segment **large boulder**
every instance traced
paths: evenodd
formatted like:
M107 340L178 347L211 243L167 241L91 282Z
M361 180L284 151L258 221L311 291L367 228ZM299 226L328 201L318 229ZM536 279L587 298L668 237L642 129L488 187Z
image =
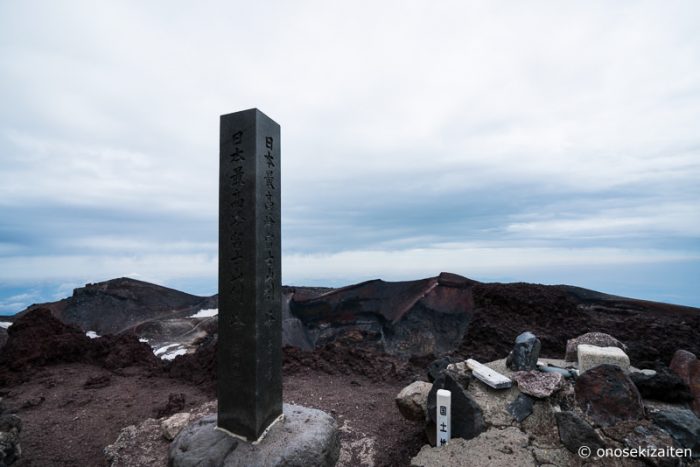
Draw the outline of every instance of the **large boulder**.
M652 424L647 420L635 421L622 422L616 425L602 429L607 437L616 441L629 449L647 449L650 451L642 451L641 455L646 464L659 467L675 467L679 465L678 458L674 457L664 457L649 455L644 455L648 452L650 455L653 450L662 450L677 449L679 446L668 432Z
M416 421L425 421L427 417L427 406L428 396L433 384L422 381L415 381L401 390L395 399L396 404L400 412L405 419Z
M646 374L642 372L634 372L630 373L630 377L638 389L643 398L673 403L681 403L691 401L693 398L687 384L675 373L661 363L657 363L655 366L654 374Z
M671 370L679 376L688 386L693 399L691 405L696 415L700 416L700 362L694 353L683 350L677 350L672 359L670 366Z
M635 385L624 371L616 365L603 364L589 370L578 378L575 387L575 394L576 402L586 416L599 425L604 427L613 425L621 421L640 419L644 417L644 408L641 396Z
M694 399L692 405L694 411L696 415L700 416L700 360L696 360L691 366L689 387Z
M340 451L339 433L335 420L329 415L319 410L293 405L283 404L284 418L279 422L273 425L263 439L257 444L241 441L216 429L216 415L209 415L185 427L170 445L169 452L169 465L173 467L191 467L209 465L225 465L230 467L259 465L274 466L302 466L311 465L323 467L336 465Z
M658 411L651 414L651 418L654 423L667 432L683 447L693 451L693 458L700 458L700 419L690 410L677 408Z
M618 347L627 353L627 346L611 335L600 332L590 332L569 340L567 341L566 348L565 361L575 362L578 360L577 349L579 344L585 344L603 347Z
M675 353L670 363L670 369L675 373L688 385L690 384L690 371L693 363L698 360L695 354L685 350L679 349Z
M516 337L514 348L508 357L506 363L509 368L514 371L527 371L536 369L541 347L541 342L532 332L524 332Z
M486 429L482 411L480 407L464 388L463 388L448 374L442 374L433 384L428 396L428 417L431 422L435 424L437 418L436 411L436 396L438 388L451 391L451 412L452 416L451 425L451 433L453 438L459 438L470 439L476 437Z

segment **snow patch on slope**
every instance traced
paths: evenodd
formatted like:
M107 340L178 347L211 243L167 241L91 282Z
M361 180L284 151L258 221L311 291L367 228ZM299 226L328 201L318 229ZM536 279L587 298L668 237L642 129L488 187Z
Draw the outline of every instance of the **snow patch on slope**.
M196 314L189 316L189 318L204 318L216 316L218 315L218 309L201 309L201 310L196 313Z

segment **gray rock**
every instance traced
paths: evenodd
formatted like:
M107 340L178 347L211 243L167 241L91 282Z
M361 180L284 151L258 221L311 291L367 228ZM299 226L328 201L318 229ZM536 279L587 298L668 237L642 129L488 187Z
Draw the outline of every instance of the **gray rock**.
M494 426L502 427L511 426L513 418L507 411L507 406L515 400L520 393L514 385L507 389L494 389L484 384L473 383L467 389L467 391L481 409L484 420L487 426L493 427ZM505 359L501 359L496 361L487 363L484 365L498 372L504 374L511 374L505 365Z
M603 431L606 436L620 443L630 449L659 449L663 450L677 448L679 447L672 437L665 431L646 420L642 421L634 421L622 422L612 427L604 428ZM678 459L674 457L646 456L642 456L646 464L659 467L674 467L678 465Z
M587 446L594 452L599 448L604 447L604 443L595 431L593 427L580 417L571 411L557 412L555 416L559 432L559 436L563 445L573 453L577 453L578 449L582 446Z
M575 466L580 459L577 454L575 457L570 451L563 447L555 448L551 447L545 448L537 447L533 447L532 450L534 456L537 463L540 467L550 466L561 467Z
M109 467L162 467L167 465L169 442L164 435L162 425L163 419L148 418L138 425L131 425L121 430L115 442L107 446L104 451ZM193 420L216 411L218 401L214 400L205 403L187 412Z
M20 418L15 414L4 413L0 418L0 466L9 466L18 460L21 456L22 452L20 444L19 435L22 429L22 423Z
M560 374L565 378L573 378L577 376L577 374L575 370L567 368L563 368L551 365L541 365L539 363L537 367L539 371L550 373L556 373Z
M652 421L658 426L669 433L682 447L692 449L694 459L700 458L700 421L696 415L691 411L686 409L672 409L656 412L651 414Z
M191 420L191 414L187 412L180 412L182 413L177 413L167 418L161 422L161 428L164 436L166 440L172 441L179 433Z
M549 373L536 371L525 371L517 372L512 375L512 379L517 382L520 391L528 395L538 398L543 398L551 396L555 392L559 390L562 386L565 378L559 373Z
M159 420L149 418L137 425L130 425L121 430L117 440L103 449L109 467L161 467L167 463L167 454L168 444L163 435Z
M420 451L411 461L411 466L421 467L425 466L458 467L468 466L475 467L493 467L536 466L535 461L531 452L528 448L528 436L514 426L502 429L493 428L477 437L469 440L454 438L449 442L447 446L437 447L424 446Z
M517 336L513 350L508 356L507 365L511 370L518 371L525 371L537 369L537 359L538 361L541 345L540 341L535 335L530 332L525 332Z
M507 406L507 411L512 415L515 420L519 423L526 419L533 411L533 399L525 394L520 394L516 399Z
M21 419L16 415L7 413L0 416L0 432L12 432L17 433L21 432L22 428L22 424Z
M688 386L679 376L660 362L656 364L656 370L652 376L641 372L634 372L630 373L630 378L636 386L643 398L675 403L692 401L693 397Z
M418 421L425 421L427 418L427 405L428 395L432 387L431 383L420 381L415 381L401 390L395 399L396 404L403 417L409 420Z
M579 344L587 344L602 347L617 347L626 352L627 350L627 346L612 336L601 332L590 332L569 340L567 342L566 348L565 361L574 362L578 361L577 349Z
M427 372L428 378L430 382L434 382L444 371L449 365L458 361L457 359L448 356L444 356L437 359L431 362L428 367Z
M471 383L472 379L469 368L466 361L461 361L463 362L451 363L446 367L445 372L449 373L464 389L467 389Z
M473 398L448 374L443 373L433 384L428 396L428 416L431 422L436 423L436 394L438 389L443 389L451 391L451 400L452 404L451 411L452 416L451 425L451 434L453 438L459 438L470 439L475 437L484 431L486 427L484 421L482 410Z
M551 399L547 399L541 400L537 399L533 401L533 413L521 423L522 430L530 436L532 441L532 445L543 448L561 447L560 439L555 416L560 410L560 406L553 404Z
M238 440L216 429L216 415L207 416L187 426L172 442L169 452L169 463L170 467L221 466L228 467L257 465L274 466L334 466L338 460L340 450L339 433L335 421L331 416L319 410L293 405L283 404L284 420L274 425L262 441L256 445Z

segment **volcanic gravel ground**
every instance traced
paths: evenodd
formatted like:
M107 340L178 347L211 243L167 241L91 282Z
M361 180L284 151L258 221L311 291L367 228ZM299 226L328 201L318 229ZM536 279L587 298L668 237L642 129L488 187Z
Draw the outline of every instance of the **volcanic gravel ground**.
M132 367L112 372L90 364L71 363L45 367L33 376L32 380L2 391L4 397L3 402L20 416L23 426L20 438L23 456L15 465L19 467L66 467L107 465L102 451L105 446L115 441L122 427L139 423L146 418L194 407L212 398L197 386L165 377L152 377L141 367ZM184 395L184 404L182 408L172 406L166 411L171 394ZM93 386L85 388L87 382L93 382Z
M23 426L21 441L23 455L16 465L20 467L79 466L106 466L102 448L115 441L121 428L138 423L149 417L188 410L214 397L211 392L191 383L163 376L154 376L152 372L138 367L125 368L114 373L90 364L70 363L46 367L35 373L31 380L3 391L5 404L22 418ZM334 416L341 430L341 442L344 447L339 466L405 466L425 442L421 425L403 420L395 406L394 398L404 385L397 382L377 382L360 375L350 374L331 375L311 368L295 368L295 374L284 376L284 401L320 409ZM184 396L184 405L173 407L169 402L171 394ZM167 448L167 442L163 442L163 453Z

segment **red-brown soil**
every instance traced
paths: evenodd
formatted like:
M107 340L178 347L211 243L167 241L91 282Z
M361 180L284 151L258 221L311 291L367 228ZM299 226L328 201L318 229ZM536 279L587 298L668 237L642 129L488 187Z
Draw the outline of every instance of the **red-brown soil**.
M148 418L195 406L215 397L215 338L204 344L197 354L178 358L171 364L162 363L133 335L87 339L82 330L53 319L49 313L33 309L9 328L7 344L0 350L0 396L8 407L17 411L23 422L21 437L23 456L19 466L104 466L102 449L115 440L121 428ZM567 339L591 331L608 332L628 345L633 366L658 359L668 363L675 350L681 348L700 354L700 314L694 309L681 310L631 300L595 299L588 302L565 287L550 287L527 284L473 284L474 307L467 333L454 354L486 361L506 357L516 335L525 330L533 331L542 341L542 356L563 357ZM310 353L291 348L284 349L284 373L285 401L322 409L337 417L344 445L357 444L356 459L345 459L348 465L362 465L362 449L376 452L375 465L406 465L424 442L421 427L401 419L393 400L396 394L418 374L422 374L432 356L403 360L383 354L375 344L352 332ZM376 445L363 445L367 438L376 438Z

